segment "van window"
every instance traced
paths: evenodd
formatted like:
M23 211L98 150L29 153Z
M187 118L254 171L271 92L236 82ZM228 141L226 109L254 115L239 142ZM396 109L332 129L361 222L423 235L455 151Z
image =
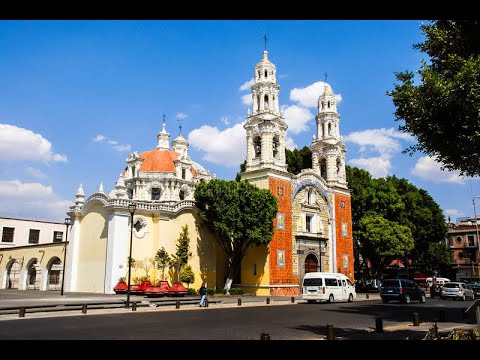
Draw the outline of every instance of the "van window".
M331 278L325 278L325 282L326 286L338 286L337 279Z
M322 278L306 278L308 279L304 279L303 287L304 286L322 286L323 284Z
M352 282L348 279L346 280L348 285L350 286L354 286Z
M342 284L345 288L346 286L346 281L344 280L342 280Z

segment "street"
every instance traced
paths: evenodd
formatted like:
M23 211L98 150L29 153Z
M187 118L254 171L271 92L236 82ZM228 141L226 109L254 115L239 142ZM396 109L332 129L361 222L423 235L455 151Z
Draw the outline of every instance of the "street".
M134 312L124 310L120 313L93 314L69 316L56 315L44 318L27 318L0 321L0 339L121 339L144 340L148 339L163 340L259 340L261 333L268 333L272 340L309 340L324 338L327 324L334 324L336 336L348 339L360 331L375 328L375 318L382 318L386 328L412 321L413 312L419 313L421 321L430 321L439 316L439 311L443 309L446 322L465 324L462 313L472 302L434 299L429 298L425 304L413 303L408 305L395 303L383 304L380 300L358 301L351 303L324 303L308 304L301 300L293 304L284 301L282 305L257 304L253 306L213 306L200 309L195 306L178 310L161 311L150 309Z

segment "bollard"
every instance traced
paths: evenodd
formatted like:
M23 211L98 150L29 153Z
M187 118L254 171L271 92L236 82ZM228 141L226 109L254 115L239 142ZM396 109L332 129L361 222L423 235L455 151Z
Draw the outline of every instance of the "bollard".
M291 303L294 303L295 301L295 299L292 295L291 299Z
M238 306L241 306L242 305L242 301L240 297L238 300Z
M334 329L333 324L327 324L326 331L327 340L335 340Z
M132 311L136 311L137 309L137 302L132 302Z
M19 317L25 317L25 307L20 307L19 310Z
M179 309L180 307L180 302L178 299L176 302L176 309Z
M270 340L270 336L269 333L261 333L260 341L261 340Z
M366 299L369 299L369 295L370 294L366 293Z
M209 308L207 307L209 307L209 302L207 298L205 300L205 307Z
M87 313L87 304L83 304L82 307L82 313L85 314Z
M419 326L420 324L420 320L419 313L413 313L413 326Z
M381 318L376 318L376 333L382 333L384 332L383 327L383 319Z
M268 296L266 299L266 304L270 304L270 299Z

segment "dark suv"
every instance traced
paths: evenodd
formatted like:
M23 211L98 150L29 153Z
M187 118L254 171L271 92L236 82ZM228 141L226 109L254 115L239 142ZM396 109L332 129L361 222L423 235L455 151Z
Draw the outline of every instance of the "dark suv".
M381 285L380 294L383 302L386 303L391 300L397 300L403 303L409 304L413 300L417 300L423 303L426 301L426 297L425 293L415 282L411 280L399 279L384 279Z

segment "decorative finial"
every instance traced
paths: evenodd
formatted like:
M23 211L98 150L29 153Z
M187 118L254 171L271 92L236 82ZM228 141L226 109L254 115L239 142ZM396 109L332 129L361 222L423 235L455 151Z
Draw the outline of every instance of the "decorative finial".
M165 133L166 131L166 123L165 114L163 114L162 127L162 133Z
M267 42L268 40L267 35L266 33L263 37L264 41L264 50L267 51Z
M328 74L326 73L324 73L324 74L325 81L323 82L327 83Z
M181 135L182 128L181 123L181 119L179 118L177 118L177 120L179 123L179 135Z
M99 186L98 192L103 194L104 192L103 185L102 181Z

